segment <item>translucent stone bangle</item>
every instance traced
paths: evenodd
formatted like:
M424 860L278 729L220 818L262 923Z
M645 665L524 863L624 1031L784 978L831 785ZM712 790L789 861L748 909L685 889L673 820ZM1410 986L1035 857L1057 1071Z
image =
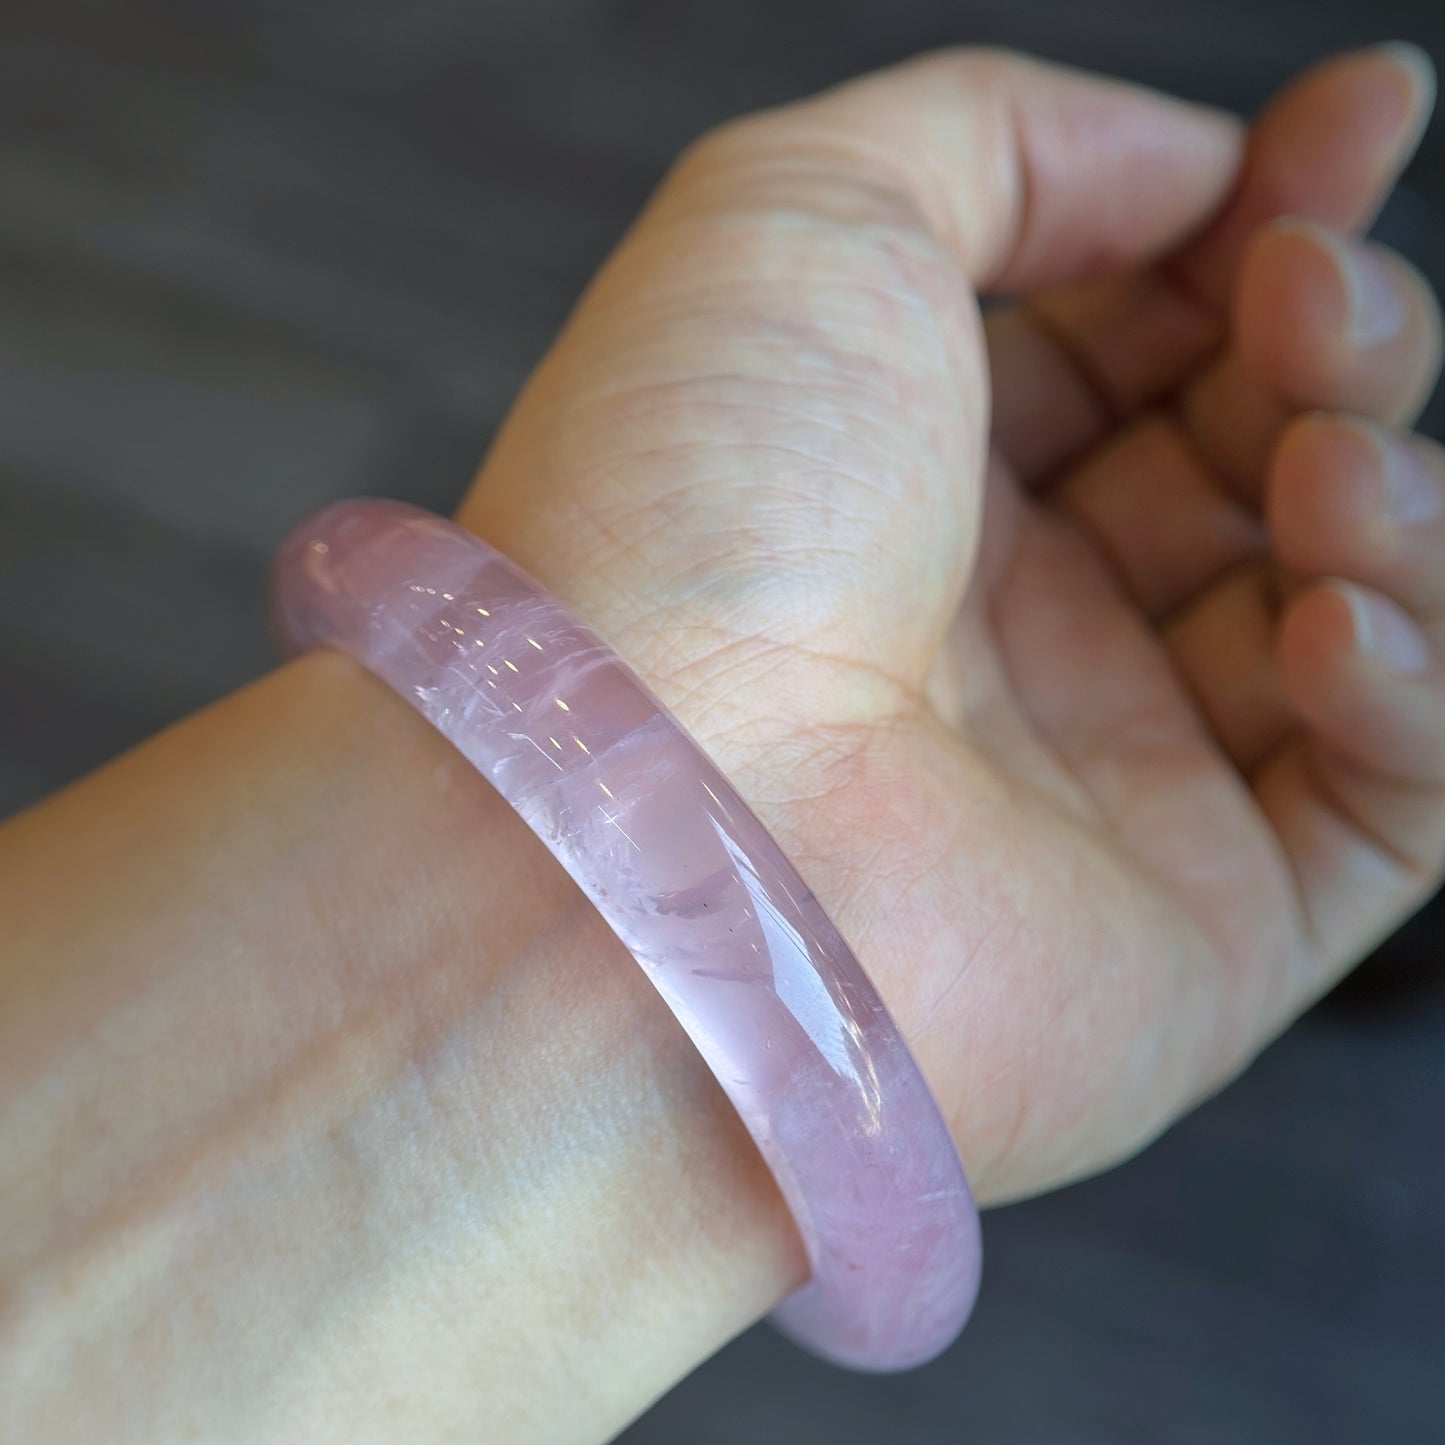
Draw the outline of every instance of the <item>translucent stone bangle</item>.
M502 554L448 521L400 504L359 500L333 506L299 526L280 550L275 581L275 614L284 639L296 651L327 643L348 652L405 698L483 774L549 847L638 961L698 1048L760 1148L797 1223L811 1266L811 1280L778 1307L773 1321L796 1341L833 1362L874 1370L905 1368L932 1358L957 1335L973 1303L981 1264L977 1215L949 1132L902 1037L848 946L757 817L674 718L604 642Z

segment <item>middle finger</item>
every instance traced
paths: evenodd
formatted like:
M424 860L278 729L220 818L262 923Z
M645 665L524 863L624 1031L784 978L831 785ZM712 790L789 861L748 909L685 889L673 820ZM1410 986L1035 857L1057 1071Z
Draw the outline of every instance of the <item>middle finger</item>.
M1410 264L1390 250L1306 223L1288 220L1260 233L1244 259L1234 299L1232 347L1183 392L1180 410L1194 443L1242 500L1258 505L1271 452L1288 422L1301 411L1344 410L1390 424L1409 423L1424 402L1438 376L1441 342L1439 310L1428 284Z

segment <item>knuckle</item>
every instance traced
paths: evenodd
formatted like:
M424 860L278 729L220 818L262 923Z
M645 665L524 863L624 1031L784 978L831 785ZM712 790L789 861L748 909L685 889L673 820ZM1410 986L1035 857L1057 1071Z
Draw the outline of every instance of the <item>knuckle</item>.
M699 174L705 175L719 171L728 172L744 161L750 148L765 137L767 129L779 111L762 111L731 118L714 125L692 140L681 152L670 167L668 181L673 184L688 180Z
M926 116L942 108L945 114L966 98L983 124L995 124L1006 107L997 101L1015 88L1019 75L1039 69L1038 62L1010 49L954 45L928 51L893 68L808 99L726 120L703 133L681 153L667 176L666 193L694 202L702 191L727 205L747 204L812 212L820 217L935 241L948 236L949 226L939 201L938 157L928 155Z
M732 121L706 134L682 154L669 177L668 189L696 200L702 194L719 209L796 213L849 226L875 228L907 236L932 237L935 228L903 165L870 148L866 138L847 125L815 122L802 113L777 111Z
M925 52L910 63L923 72L933 68L944 78L976 84L996 84L1036 69L1039 63L1023 52L1002 46L956 44L939 47Z

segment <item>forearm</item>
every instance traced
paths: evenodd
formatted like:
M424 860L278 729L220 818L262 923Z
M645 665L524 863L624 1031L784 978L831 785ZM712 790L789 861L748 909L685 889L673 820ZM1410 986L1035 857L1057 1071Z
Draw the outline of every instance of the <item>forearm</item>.
M0 1260L6 1300L0 1366L0 1435L25 1440L307 1439L600 1440L784 1292L804 1268L786 1213L739 1122L641 973L526 828L406 707L346 659L322 654L298 662L160 737L0 831L7 951L0 979Z

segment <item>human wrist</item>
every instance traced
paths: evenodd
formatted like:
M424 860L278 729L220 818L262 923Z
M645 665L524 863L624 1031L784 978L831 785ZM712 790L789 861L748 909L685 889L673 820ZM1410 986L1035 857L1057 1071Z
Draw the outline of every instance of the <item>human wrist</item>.
M29 1031L28 1066L7 1086L23 1105L47 1091L76 1117L126 1121L95 1145L75 1138L76 1216L10 1271L20 1283L17 1337L56 1379L105 1380L137 1409L135 1437L164 1438L143 1404L191 1399L210 1409L251 1382L285 1435L415 1438L484 1417L492 1438L600 1439L797 1282L802 1258L770 1179L704 1066L615 940L511 812L423 725L351 662L327 654L299 662L152 743L11 828L6 857L30 926L18 969L61 947L66 963L52 986L12 972L10 1027ZM228 1302L212 1328L183 1333L168 1366L126 1344L206 1299ZM61 894L94 881L105 938L53 939ZM125 834L88 838L65 885L48 863L91 820L117 817L130 805ZM104 963L112 996L86 1029L63 1001ZM165 1032L128 1048L117 1020L140 998ZM136 1232L171 1264L139 1282L123 1270ZM7 1155L20 1166L48 1129L43 1100ZM48 1201L31 1190L8 1222L39 1238ZM64 1403L17 1395L20 1409L76 1411L90 1386ZM88 1290L67 1306L53 1286L69 1272ZM26 1328L26 1302L40 1311L40 1332ZM265 1330L242 1301L265 1302Z

